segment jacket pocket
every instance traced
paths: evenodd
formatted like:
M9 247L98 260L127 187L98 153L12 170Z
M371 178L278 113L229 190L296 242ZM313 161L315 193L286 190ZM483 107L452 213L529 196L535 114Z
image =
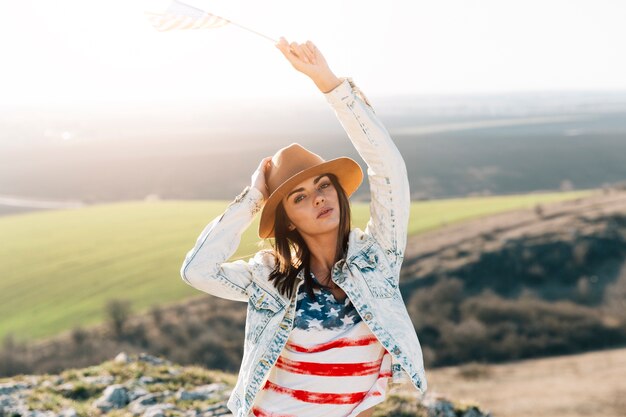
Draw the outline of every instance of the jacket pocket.
M252 282L247 289L249 296L246 322L245 327L245 336L246 340L256 344L272 317L273 317L285 307L272 295L266 290L254 282Z
M351 263L357 267L359 272L363 278L373 296L377 298L389 298L393 297L396 291L396 286L392 274L391 269L387 263L387 259L384 256L381 249L377 245L373 244L355 257Z

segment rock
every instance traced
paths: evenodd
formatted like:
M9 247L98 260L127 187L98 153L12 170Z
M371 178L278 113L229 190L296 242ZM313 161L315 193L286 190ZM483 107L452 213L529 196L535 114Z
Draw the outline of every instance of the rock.
M78 415L75 409L73 408L70 408L62 410L58 417L78 417Z
M170 365L171 363L170 361L153 356L142 352L142 353L139 354L138 360L141 361L155 365L164 365L162 364Z
M52 411L42 411L34 410L36 411L26 410L22 414L18 414L22 417L57 417L56 413ZM11 416L11 414L8 415Z
M491 415L490 413L484 414L478 409L474 407L472 407L464 412L462 416L465 417L484 417L482 416L490 417Z
M101 397L94 401L92 405L96 407L105 412L107 412L114 408L118 409L124 407L128 404L129 400L128 393L126 387L120 384L116 384L107 387Z
M147 385L148 384L152 384L158 382L155 378L148 376L143 376L139 378L138 382L141 384Z
M7 395L0 395L0 411L7 415L10 415L10 412L17 409L21 404L19 400ZM1 414L0 414L1 417L3 415Z
M162 409L150 409L143 414L143 417L166 417Z
M197 388L192 391L183 390L179 390L176 394L176 398L182 400L207 400L215 398L218 398L222 395L220 391L222 391L226 388L225 384L221 383L214 383L202 386Z
M17 391L27 389L31 387L27 384L18 382L19 383L8 383L0 384L0 395L8 395L12 394Z
M181 374L182 372L182 371L175 369L168 369L168 373L171 375L172 375L176 376Z
M96 385L108 385L112 384L115 380L113 376L109 375L98 375L94 376L90 376L84 377L81 380L89 384Z
M232 414L226 405L226 402L222 402L220 403L214 404L203 409L201 415L207 417L219 416L221 417L229 415L233 416Z
M129 403L131 403L136 400L150 394L151 393L143 388L140 387L136 388L130 389L128 393Z
M428 417L456 417L456 414L454 410L454 407L451 402L444 400L440 400L435 402L430 406L428 408Z
M134 414L141 414L146 412L152 406L157 405L162 398L165 397L164 393L146 393L146 394L135 399L131 402L128 406L129 411Z
M143 417L165 417L165 415L164 411L167 410L178 409L172 404L167 403L169 404L161 404L153 406L148 408L142 416Z
M56 390L63 395L66 396L70 393L74 391L75 385L71 382L67 382L56 387Z
M28 396L32 388L27 383L17 382L6 383L0 384L0 417L9 417L18 416L23 417L32 415L38 417L48 417L48 414L32 414L39 412L35 411L31 411L30 412L25 400ZM50 417L56 417L54 414Z
M483 412L477 407L472 405L468 406L460 405L455 406L452 402L436 393L427 393L422 401L422 405L426 407L428 417L492 417L490 412Z

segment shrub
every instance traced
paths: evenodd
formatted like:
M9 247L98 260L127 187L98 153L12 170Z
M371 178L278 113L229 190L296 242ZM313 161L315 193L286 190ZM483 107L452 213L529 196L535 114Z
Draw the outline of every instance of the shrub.
M121 339L124 333L124 327L129 316L131 308L130 309L131 303L127 300L113 299L106 303L106 311L109 323L115 337Z

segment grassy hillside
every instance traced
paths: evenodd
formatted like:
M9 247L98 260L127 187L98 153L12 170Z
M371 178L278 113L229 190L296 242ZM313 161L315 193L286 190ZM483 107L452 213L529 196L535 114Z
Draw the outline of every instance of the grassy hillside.
M531 208L540 203L547 203L568 200L586 196L597 191L592 189L571 192L523 194L504 196L492 196L465 198L455 198L424 201L412 204L410 216L409 235L435 229L447 225L470 219L521 208Z
M143 311L153 305L170 303L199 293L180 279L179 270L184 257L205 225L222 212L229 201L163 201L159 202L134 202L98 205L82 209L30 213L0 218L0 234L2 241L0 248L0 337L12 332L18 340L29 340L52 335L77 325L87 325L101 322L106 301L116 298L130 299L135 312ZM578 198L594 191L590 190L565 193L519 195L442 200L412 203L409 231L413 234L466 219L522 207L531 207L537 203ZM245 233L239 249L231 259L248 258L257 250L258 217ZM364 228L369 215L367 203L353 203L353 225Z

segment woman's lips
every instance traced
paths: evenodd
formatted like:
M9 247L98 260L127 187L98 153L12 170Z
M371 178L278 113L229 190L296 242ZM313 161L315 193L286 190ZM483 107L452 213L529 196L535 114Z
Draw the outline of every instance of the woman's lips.
M325 212L319 215L318 218L325 217L330 214L330 213L333 209L331 208L329 209Z

